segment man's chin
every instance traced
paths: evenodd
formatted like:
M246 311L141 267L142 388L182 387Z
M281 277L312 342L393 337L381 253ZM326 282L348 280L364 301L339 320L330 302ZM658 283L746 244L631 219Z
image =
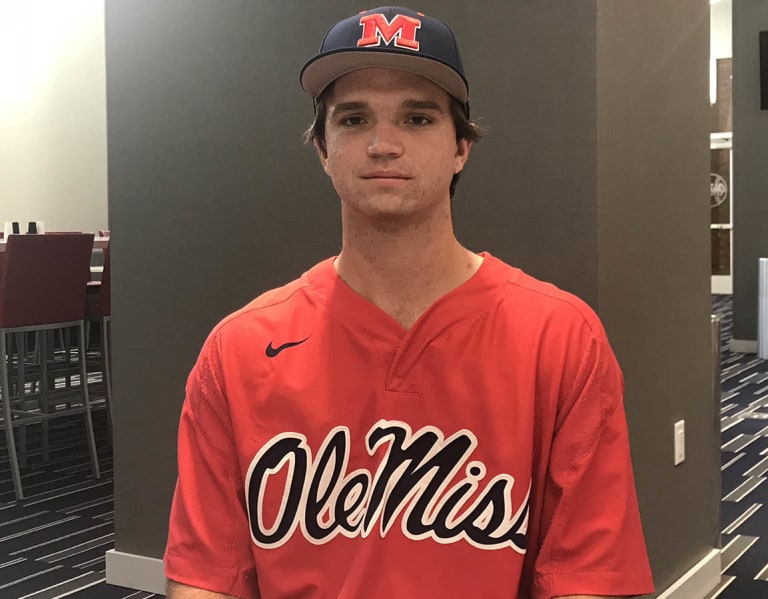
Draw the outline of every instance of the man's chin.
M378 207L367 211L364 215L368 225L374 229L383 232L393 232L421 225L430 219L427 211L418 211L401 207L397 208Z
M344 218L360 222L380 230L392 230L408 226L413 226L421 224L436 216L437 206L403 197L399 195L378 194L359 202L346 202L342 199L342 209Z

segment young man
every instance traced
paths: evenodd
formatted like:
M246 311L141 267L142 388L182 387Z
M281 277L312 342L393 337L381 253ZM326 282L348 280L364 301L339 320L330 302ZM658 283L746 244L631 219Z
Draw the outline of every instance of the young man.
M318 54L302 69L301 84L316 102L316 119L308 135L341 200L343 243L339 257L322 262L293 283L265 294L223 321L212 332L189 379L179 434L179 472L165 560L171 598L483 598L533 599L637 595L654 591L636 501L622 400L623 380L599 320L583 302L494 258L462 247L452 233L451 191L480 135L469 120L468 90L453 33L445 24L412 10L391 7L366 11L331 27Z

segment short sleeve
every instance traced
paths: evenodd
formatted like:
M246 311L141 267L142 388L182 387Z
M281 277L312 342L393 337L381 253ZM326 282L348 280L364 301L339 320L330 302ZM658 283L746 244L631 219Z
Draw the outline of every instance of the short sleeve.
M222 379L217 337L215 333L209 337L187 381L186 396L181 415L178 438L178 477L171 509L168 539L164 559L166 577L179 583L215 592L251 599L259 597L241 474L239 470L236 447Z
M623 379L618 365L599 322L593 328L586 346L574 385L563 400L554 435L547 474L542 513L542 540L534 566L532 599L542 599L575 594L619 596L650 594L654 589L638 508L623 400Z

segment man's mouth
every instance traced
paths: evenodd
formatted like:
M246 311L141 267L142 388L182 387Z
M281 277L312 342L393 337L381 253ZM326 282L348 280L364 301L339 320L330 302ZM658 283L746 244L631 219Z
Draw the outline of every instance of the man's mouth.
M362 176L363 179L372 180L406 180L411 178L406 175L395 171L375 171L373 172L367 173Z

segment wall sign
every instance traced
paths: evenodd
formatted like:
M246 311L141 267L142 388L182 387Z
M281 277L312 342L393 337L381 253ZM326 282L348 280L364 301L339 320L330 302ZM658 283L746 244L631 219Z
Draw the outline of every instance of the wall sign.
M720 175L716 173L710 173L710 192L711 208L716 208L725 202L728 196L728 185L725 179Z

